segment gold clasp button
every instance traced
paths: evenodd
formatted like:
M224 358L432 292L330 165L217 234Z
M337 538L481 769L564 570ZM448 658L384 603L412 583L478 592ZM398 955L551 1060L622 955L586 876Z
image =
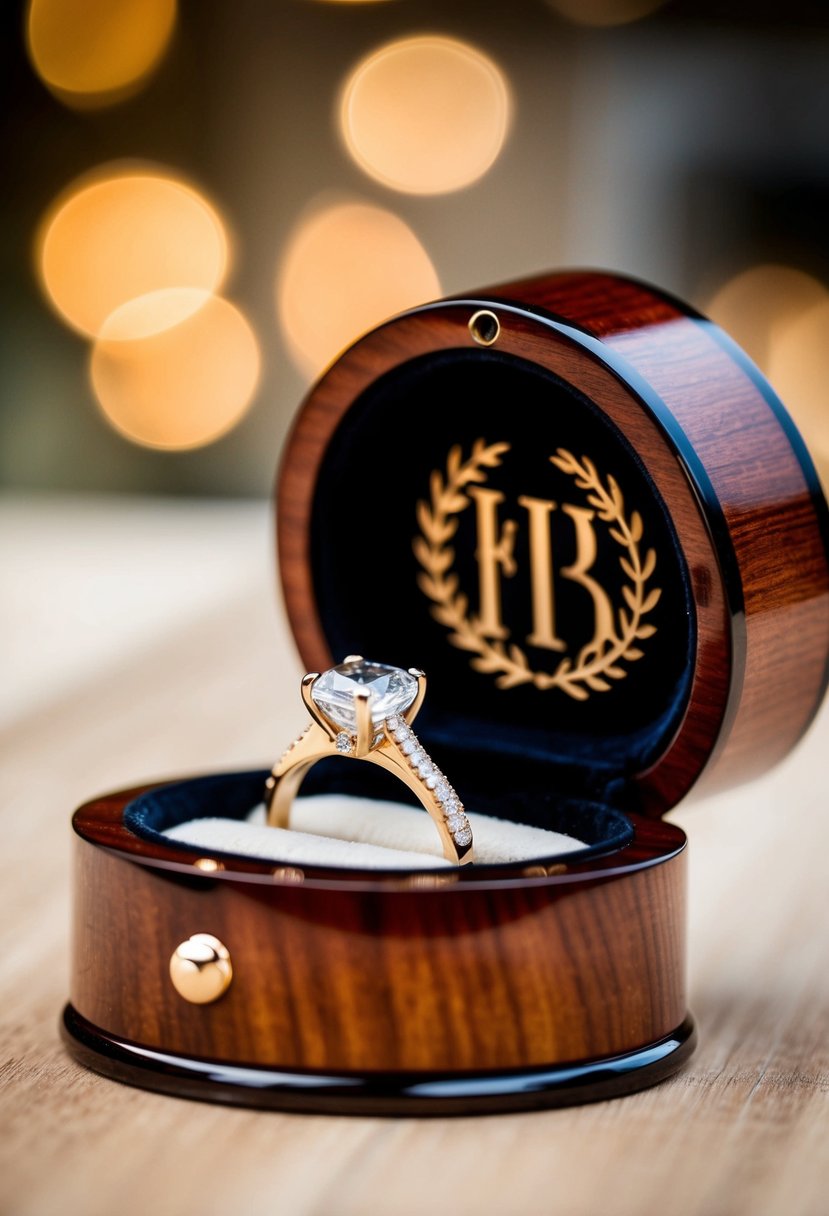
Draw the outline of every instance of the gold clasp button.
M171 980L177 992L188 1002L200 1004L210 1003L220 998L227 990L231 983L233 974L229 952L220 940L209 934L197 932L177 947L171 956L169 968Z

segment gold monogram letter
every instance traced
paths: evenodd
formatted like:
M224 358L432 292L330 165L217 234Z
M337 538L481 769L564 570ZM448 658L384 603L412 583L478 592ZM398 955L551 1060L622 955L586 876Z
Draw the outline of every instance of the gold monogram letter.
M597 541L592 521L596 512L571 505L563 505L561 510L573 520L576 537L576 561L570 566L560 568L561 576L579 584L587 590L593 599L595 618L594 634L591 645L596 646L608 639L614 638L613 606L608 596L600 584L588 574L595 561L597 552Z
M563 652L552 670L534 670L519 643L506 641L510 635L502 620L501 578L516 574L515 547L518 524L498 517L506 495L481 485L512 448L507 442L489 443L479 437L465 459L461 445L451 447L444 468L432 471L428 497L417 502L418 533L413 540L414 557L421 568L417 583L430 602L433 618L449 631L448 643L470 654L474 671L492 676L501 691L529 685L542 693L556 689L574 701L585 702L593 694L609 694L617 681L627 678L629 665L646 658L640 644L656 634L659 626L648 618L660 602L662 590L650 584L658 561L655 549L642 547L644 524L639 510L627 510L622 489L613 475L602 476L590 458L559 447L549 462L573 481L594 509L525 496L518 499L528 518L532 630L527 639L531 646ZM593 607L593 637L576 651L556 635L556 577L575 583L588 593ZM469 599L454 568L457 515L475 503L479 581L479 613L470 613ZM616 557L625 577L616 609L602 585L589 574L598 558L597 518L617 548L609 554ZM567 567L555 567L550 517L559 509L572 523L576 559ZM575 603L572 614L584 616Z
M550 532L550 514L557 507L555 502L523 496L518 499L519 504L527 510L529 518L529 538L530 544L533 629L527 638L528 644L556 651L566 651L566 643L555 634L553 573Z
M513 555L517 525L514 521L506 520L499 536L498 506L504 499L504 493L477 486L469 488L469 495L475 499L476 506L478 543L475 556L479 566L479 622L481 633L488 638L506 639L510 633L501 620L500 570L509 577L515 574L516 566Z

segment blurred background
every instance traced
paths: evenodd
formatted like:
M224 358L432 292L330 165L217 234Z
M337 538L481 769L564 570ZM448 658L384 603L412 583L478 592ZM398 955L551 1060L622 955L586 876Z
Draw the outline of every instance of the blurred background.
M8 7L2 244L3 378L0 417L0 477L12 490L249 497L269 493L281 440L309 381L359 332L408 305L550 268L578 265L615 268L648 278L711 313L743 343L779 389L825 471L829 469L829 430L823 387L829 367L829 6L824 1L604 0L511 0L510 4L425 0L35 0Z
M0 696L0 718L91 672L99 655L115 656L242 585L252 569L273 580L267 505L282 439L310 381L360 332L411 304L554 268L584 266L618 269L653 281L709 313L738 339L768 374L799 423L824 476L829 472L829 426L824 385L829 374L829 5L823 0L510 0L278 0L33 0L6 6L3 149L0 434L0 562L18 572L0 606L0 630L15 641Z

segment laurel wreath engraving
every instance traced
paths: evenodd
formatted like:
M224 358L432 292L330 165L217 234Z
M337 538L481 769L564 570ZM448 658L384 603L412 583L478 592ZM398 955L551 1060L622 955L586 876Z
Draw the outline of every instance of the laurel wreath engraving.
M653 610L662 595L660 587L646 588L656 566L656 552L650 548L642 555L643 520L637 510L626 516L624 498L616 479L608 475L604 484L591 460L560 448L548 459L560 470L573 478L575 486L586 492L586 502L595 509L598 518L608 525L609 535L623 551L618 560L627 581L622 587L623 606L617 608L612 636L586 644L574 660L564 656L552 672L533 671L521 647L485 637L454 572L455 551L450 544L458 528L458 515L471 504L464 487L487 481L485 470L499 466L511 446L505 442L487 445L482 438L474 442L470 457L464 461L460 444L453 447L448 454L445 476L437 469L430 476L430 498L417 503L417 519L421 532L413 541L413 550L422 570L418 575L419 586L432 603L431 613L438 622L451 630L450 643L475 655L470 661L473 669L496 676L496 685L502 690L531 683L540 690L558 689L575 700L586 701L592 692L607 692L629 673L621 663L639 661L644 653L635 643L653 636L657 627L642 619Z

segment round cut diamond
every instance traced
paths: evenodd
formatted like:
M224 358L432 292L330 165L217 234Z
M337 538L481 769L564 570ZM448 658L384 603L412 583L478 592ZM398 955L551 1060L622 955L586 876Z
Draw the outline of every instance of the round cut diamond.
M433 765L428 759L425 759L419 764L418 769L419 776L424 779L430 775L433 769Z
M355 697L360 694L369 693L371 719L374 726L380 726L389 716L402 713L411 706L417 696L417 680L403 669L359 659L344 663L330 669L320 675L311 687L311 698L335 725L352 730L356 729Z
M472 831L468 826L460 829L453 834L453 838L456 844L456 845L463 846L470 844L472 840Z
M416 750L411 753L409 757L409 763L416 769L425 758L425 753L421 748L416 748Z
M435 793L437 798L440 802L444 802L450 795L451 791L450 787L446 781L439 781L435 789Z
M469 825L465 816L460 814L453 814L447 818L447 826L450 832L454 834L456 832Z
M350 735L345 732L339 732L335 740L336 750L342 754L349 754L352 750L352 740Z
M401 749L404 755L410 756L417 748L417 742L412 738L410 738L403 742Z

